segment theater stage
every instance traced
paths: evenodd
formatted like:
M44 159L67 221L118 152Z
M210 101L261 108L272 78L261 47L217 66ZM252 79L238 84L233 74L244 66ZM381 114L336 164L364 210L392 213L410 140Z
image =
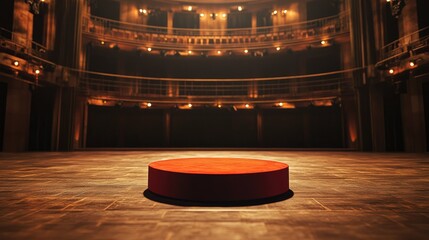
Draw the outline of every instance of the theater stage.
M113 152L29 153L9 154L0 152L0 239L218 239L425 239L429 234L429 154L393 154L345 152L238 151L115 151ZM180 206L153 201L144 195L148 182L148 163L157 160L190 157L226 157L266 159L287 163L289 167L290 188L294 195L281 201L249 206L206 206L202 205Z

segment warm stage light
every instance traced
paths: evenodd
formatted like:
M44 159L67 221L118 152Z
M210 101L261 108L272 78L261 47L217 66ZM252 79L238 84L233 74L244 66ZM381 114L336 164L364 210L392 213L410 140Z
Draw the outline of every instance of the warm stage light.
M277 106L282 107L284 105L283 102L281 102L277 104L279 105Z
M200 17L204 17L205 15L206 14L202 13L201 12Z
M220 56L221 52L220 49L219 51L218 49L217 54L219 54Z
M222 15L223 19L224 18L227 16L224 12Z
M324 40L322 40L321 43L323 45L327 44L328 43Z
M395 71L392 69L390 69L389 72L390 74L394 74Z
M34 71L36 75L38 75L42 72L38 69L37 69Z
M410 61L409 64L410 67L414 67L416 65L414 61Z
M13 60L13 65L17 67L19 66L19 61L15 60L14 62Z
M192 9L192 6L190 6L186 9L189 11L192 11L193 7Z
M149 109L152 105L150 102L146 104L148 108L149 106Z
M192 54L192 51L190 50L189 49L188 54Z
M242 11L243 9L243 7L242 6L238 6L237 10L238 8L238 11Z
M188 105L189 108L192 108L192 104L190 102Z
M277 15L278 11L276 10L275 9L272 13L272 15Z
M104 41L100 41L100 44L103 45L106 43Z
M248 108L251 106L249 104L245 104L245 107Z
M246 49L245 48L244 53L248 53L248 49Z
M282 49L280 47L276 47L277 52L278 51Z
M147 51L151 52L153 50L150 48L151 47L147 48Z
M286 14L287 12L287 10L282 10L282 14Z
M222 105L220 104L217 105L218 108L222 108Z

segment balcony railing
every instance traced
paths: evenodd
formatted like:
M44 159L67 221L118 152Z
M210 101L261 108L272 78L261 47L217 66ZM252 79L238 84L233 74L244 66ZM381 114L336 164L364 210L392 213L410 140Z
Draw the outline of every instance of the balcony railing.
M398 58L404 54L412 52L416 52L422 49L426 48L426 52L429 45L429 26L419 30L415 32L405 36L397 40L386 45L381 49L380 58L380 62L385 61L392 59Z
M145 44L162 49L179 49L188 48L191 46L195 49L207 50L216 49L233 49L244 44L251 49L276 44L289 44L307 41L313 41L322 38L328 38L340 34L345 33L349 31L349 21L347 11L340 14L325 18L310 21L274 26L253 28L219 29L195 29L175 28L169 29L165 27L160 27L122 22L94 16L88 16L84 17L83 26L84 33L101 40L109 39L134 44Z
M306 75L263 78L235 79L191 79L169 78L161 78L130 76L82 71L72 73L80 76L79 88L82 93L88 96L101 96L120 99L141 99L168 102L185 102L191 99L204 103L211 103L218 100L235 102L244 100L255 103L272 99L295 99L317 97L338 96L350 93L353 89L352 79L348 77L350 72L356 71L359 69L352 69L326 73Z

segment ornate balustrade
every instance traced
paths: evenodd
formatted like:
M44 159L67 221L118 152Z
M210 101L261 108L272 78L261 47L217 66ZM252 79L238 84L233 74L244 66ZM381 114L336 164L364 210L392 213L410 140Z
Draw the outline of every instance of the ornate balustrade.
M169 78L160 78L129 76L90 72L72 72L79 75L79 90L88 96L93 96L106 97L120 99L126 99L145 100L167 102L186 102L193 98L193 102L212 103L217 101L228 102L236 102L245 101L254 103L268 101L275 99L287 99L316 98L332 96L338 96L349 93L353 90L353 84L351 78L348 78L350 72L357 71L356 69L328 73L296 76L273 77L269 78L233 79L191 79Z
M309 21L276 26L252 28L228 29L191 29L177 28L169 29L165 27L159 27L121 22L94 16L88 16L84 17L83 26L83 30L86 35L101 40L105 39L139 45L144 45L160 49L189 49L208 50L219 49L230 50L245 46L250 49L254 49L281 44L282 45L315 41L319 41L323 38L329 38L349 31L349 24L348 13L345 12L338 15L320 19Z

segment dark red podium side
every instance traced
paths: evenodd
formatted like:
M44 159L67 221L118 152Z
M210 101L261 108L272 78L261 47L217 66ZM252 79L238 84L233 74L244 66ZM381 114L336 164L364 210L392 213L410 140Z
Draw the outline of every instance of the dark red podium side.
M200 201L232 201L253 200L273 197L285 193L289 190L289 180L288 165L283 163L273 161L235 158L187 158L183 159L176 159L153 162L149 164L149 168L148 187L151 192L166 197L185 200Z

